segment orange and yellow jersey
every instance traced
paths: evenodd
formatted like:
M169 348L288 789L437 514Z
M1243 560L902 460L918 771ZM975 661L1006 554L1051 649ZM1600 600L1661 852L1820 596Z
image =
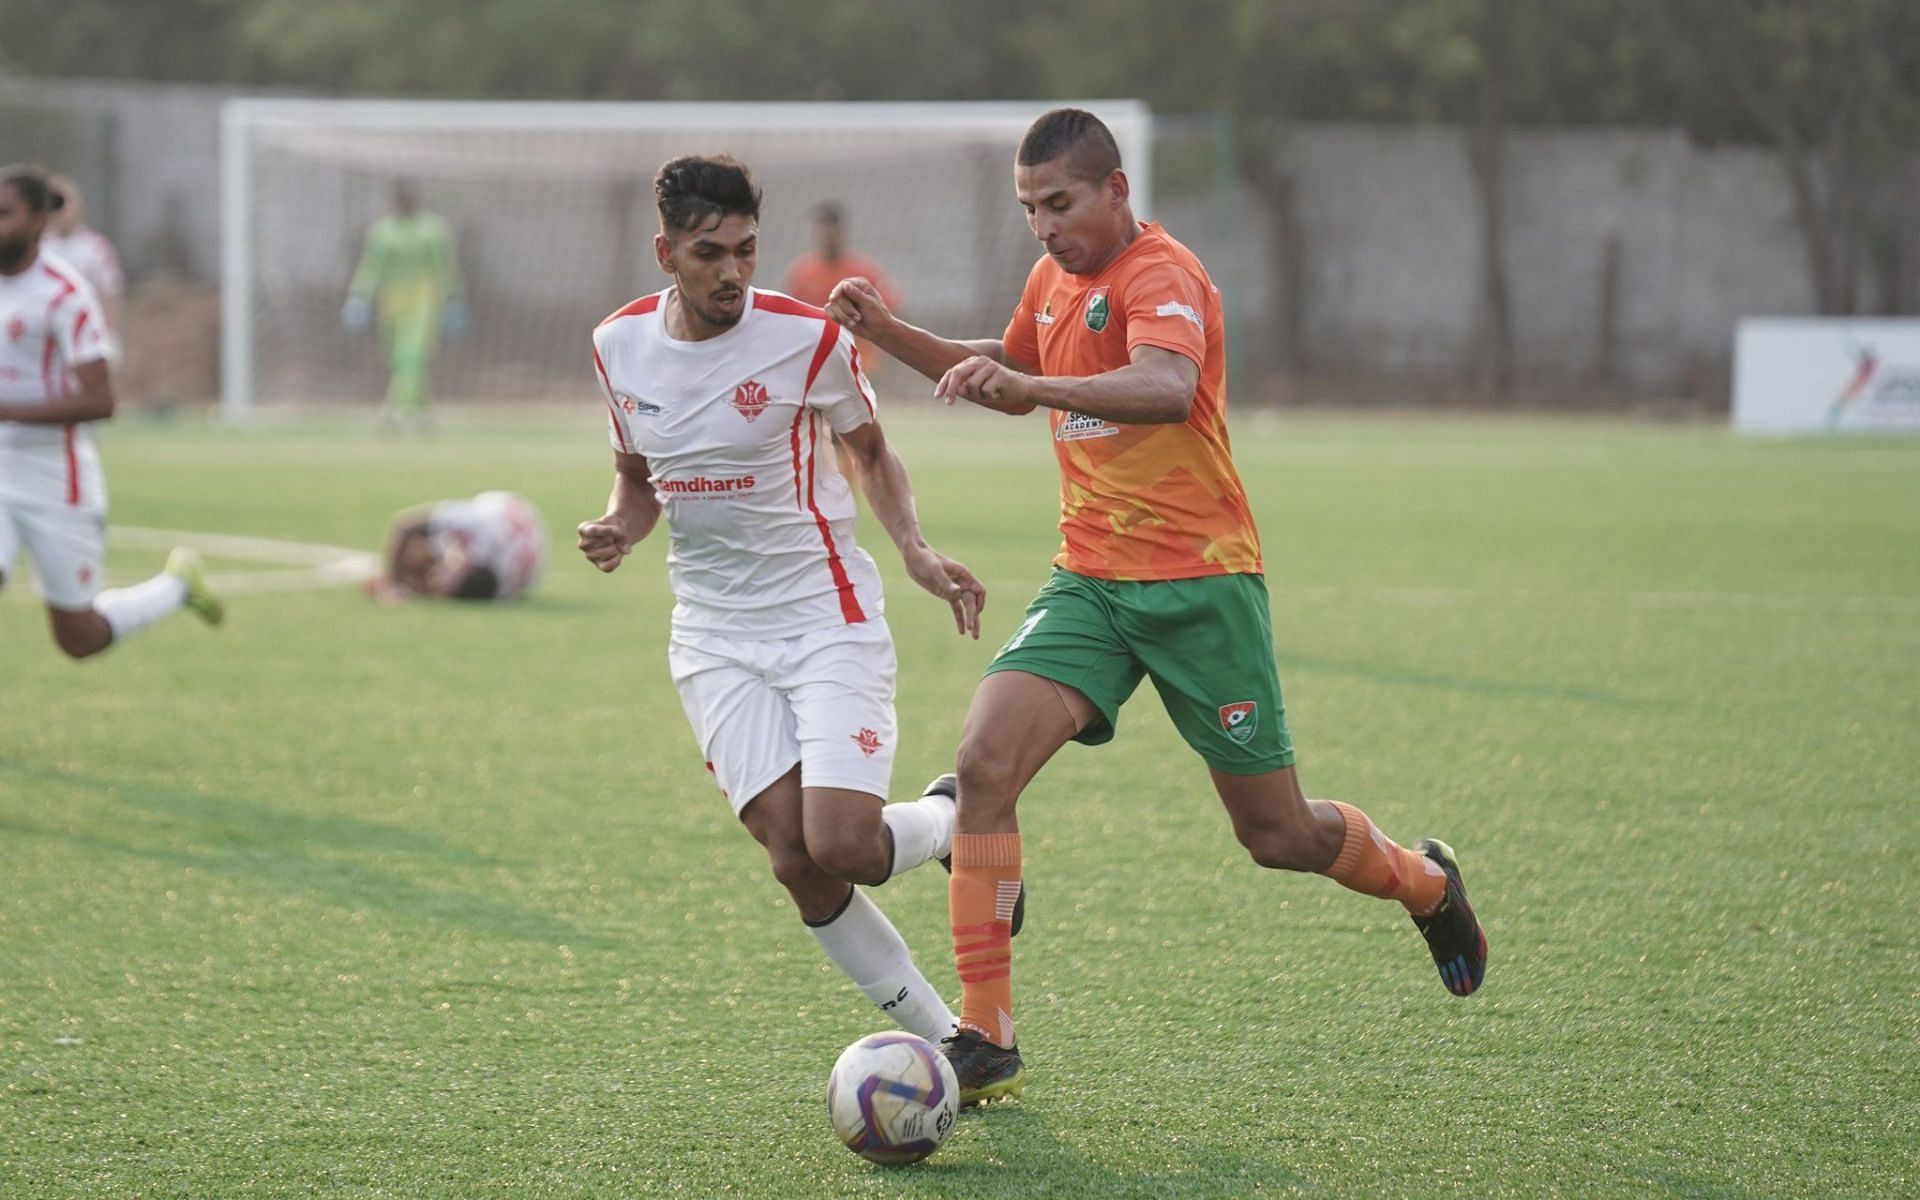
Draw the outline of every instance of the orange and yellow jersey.
M1110 264L1092 276L1070 275L1049 256L1036 263L1004 336L1005 356L1046 376L1091 376L1128 366L1133 348L1148 344L1186 356L1199 366L1199 382L1190 413L1183 424L1122 425L1072 412L1051 410L1051 427L1062 478L1062 548L1054 564L1080 574L1111 580L1164 580L1263 571L1257 531L1231 452L1226 423L1224 331L1219 293L1196 256L1155 224L1143 224L1137 238Z

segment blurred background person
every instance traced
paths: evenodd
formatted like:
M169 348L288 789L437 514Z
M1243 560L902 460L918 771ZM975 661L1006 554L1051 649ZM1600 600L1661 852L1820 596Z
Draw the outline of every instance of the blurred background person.
M836 285L849 277L863 277L873 284L893 310L900 304L900 295L876 260L852 250L847 240L844 210L837 201L820 202L813 210L810 233L813 249L793 261L788 267L783 287L790 296L823 309ZM872 344L855 334L859 365L869 376L887 384L893 369L892 359L874 352ZM832 438L842 473L858 487L858 464L835 433Z
M125 278L117 250L108 238L88 224L84 196L76 183L66 175L54 174L48 177L52 195L58 199L58 205L49 216L47 229L41 241L41 249L72 266L93 289L110 332L118 338L124 338L124 312Z
M390 377L382 423L391 429L409 421L422 430L430 425L427 375L442 332L455 336L465 331L469 319L453 233L443 217L421 207L416 185L402 179L391 187L391 213L375 221L369 229L341 317L348 332L363 332L377 319L389 359Z
M813 211L811 229L812 250L796 259L787 269L784 289L795 298L823 308L835 285L848 277L864 276L878 289L891 309L900 305L899 294L878 263L852 249L847 239L845 214L840 203L828 201L817 205Z
M487 491L468 499L442 501L401 511L392 520L382 561L383 575L369 583L370 595L387 602L400 602L416 597L504 601L519 599L538 580L545 566L547 541L545 521L531 503L510 491Z

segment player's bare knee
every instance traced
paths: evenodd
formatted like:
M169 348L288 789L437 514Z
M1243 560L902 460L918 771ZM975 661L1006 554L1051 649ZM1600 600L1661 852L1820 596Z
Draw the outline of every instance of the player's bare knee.
M797 896L819 887L825 880L825 874L810 856L803 842L780 841L767 846L772 873L777 881Z
M874 839L857 839L849 837L834 837L819 845L809 844L809 853L814 863L824 872L847 882L873 884L885 879L889 868L884 844Z
M969 736L962 742L956 757L956 771L958 782L958 804L973 817L984 817L1010 811L1017 800L1017 780L1014 761L1004 752L985 745L978 739Z
M78 630L63 626L56 626L53 631L53 638L58 649L71 658L77 660L84 659L101 653L111 645L111 637L102 637L92 631Z

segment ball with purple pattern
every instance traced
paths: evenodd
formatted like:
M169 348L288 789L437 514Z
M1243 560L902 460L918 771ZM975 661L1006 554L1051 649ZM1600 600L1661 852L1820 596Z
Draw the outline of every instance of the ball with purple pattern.
M891 1031L867 1035L849 1046L837 1059L828 1081L828 1111L837 1135L850 1150L872 1162L890 1165L912 1163L931 1155L950 1134L958 1114L958 1081L944 1054L925 1040L907 1032Z

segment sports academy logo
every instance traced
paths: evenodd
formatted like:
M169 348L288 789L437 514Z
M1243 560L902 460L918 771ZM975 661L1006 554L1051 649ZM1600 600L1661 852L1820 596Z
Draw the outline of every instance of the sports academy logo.
M760 382L750 380L737 386L730 403L751 424L769 407L770 400L767 390Z
M1058 421L1054 434L1057 442L1073 442L1116 435L1121 432L1120 428L1102 419L1070 410Z
M660 405L639 399L623 391L616 394L616 399L621 408L630 415L659 415L663 410Z
M1034 314L1034 319L1037 325L1050 326L1055 322L1050 299L1044 305L1042 311Z
M1257 702L1246 701L1221 706L1217 711L1224 733L1237 744L1246 745L1255 734L1258 719Z
M1104 287L1094 291L1089 300L1085 315L1085 322L1088 329L1095 333L1100 333L1107 327L1110 315L1108 289Z
M883 748L883 744L875 731L869 728L862 728L856 734L850 735L852 739L860 748L864 756L871 757L877 753Z

